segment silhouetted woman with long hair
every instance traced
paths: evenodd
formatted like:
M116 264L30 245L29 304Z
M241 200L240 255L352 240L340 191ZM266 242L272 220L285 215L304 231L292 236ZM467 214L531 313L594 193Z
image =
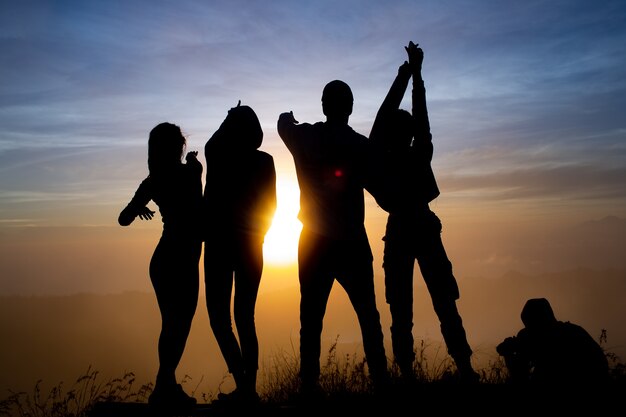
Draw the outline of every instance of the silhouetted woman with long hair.
M205 193L205 217L206 227L204 261L207 308L212 329L229 370L235 380L236 388L232 393L218 395L219 400L243 402L255 402L259 399L256 390L259 350L255 321L255 308L263 267L263 249L264 237L270 226L276 207L276 173L272 156L258 149L262 145L263 132L256 114L251 107L239 105L230 109L222 124L205 145L205 154L207 166ZM234 287L233 309L238 341L232 328L231 311L231 299Z
M185 164L182 159L186 146L186 139L178 126L170 123L161 123L150 132L148 154L149 175L140 185L130 202L119 215L119 225L128 226L138 217L143 220L150 220L154 213L147 206L151 199L157 204L163 221L163 231L152 257L149 269L150 277L156 296L162 319L162 325L158 343L159 368L154 389L149 399L149 404L160 409L193 406L196 402L195 398L188 396L177 382L175 372L183 354L197 305L199 289L199 262L202 246L199 219L202 202L202 165L197 159L197 152L188 152Z

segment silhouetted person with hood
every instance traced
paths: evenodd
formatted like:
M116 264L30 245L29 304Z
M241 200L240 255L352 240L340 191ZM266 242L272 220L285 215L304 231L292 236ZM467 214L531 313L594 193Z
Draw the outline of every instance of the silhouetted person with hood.
M470 359L472 354L456 303L460 295L450 261L444 248L441 236L442 226L440 219L429 207L429 203L440 194L431 165L433 147L427 110L424 84L421 73L424 51L411 41L406 49L409 58L398 68L398 73L378 112L370 134L370 139L378 150L373 165L375 172L373 185L368 189L382 208L389 213L386 228L383 264L385 275L385 293L392 317L391 331L394 360L402 375L410 379L414 376L415 351L413 333L413 273L416 260L431 297L434 309L439 319L442 333L449 353L456 363L461 381L466 382L477 382L480 376L473 370ZM412 114L399 108L411 77L413 82L412 97Z
M197 159L197 152L187 152L186 163L181 163L187 141L178 126L170 123L160 123L149 133L148 158L149 175L140 185L132 199L119 215L119 225L128 226L138 217L143 220L151 220L154 213L147 206L151 199L157 204L162 218L163 232L151 260L149 270L161 315L162 323L158 344L159 368L154 389L149 398L149 404L160 411L169 409L181 411L197 403L195 398L188 396L176 381L175 372L183 354L197 305L199 286L199 263L202 247L202 238L199 226L202 203L202 165Z
M527 301L521 313L521 319L525 327L518 332L516 336L507 338L497 346L497 352L504 358L512 383L531 383L535 385L568 386L598 386L607 382L609 378L609 367L607 358L601 346L589 334L585 329L578 325L557 320L550 304L546 298L534 298Z
M204 196L206 229L204 258L206 298L210 324L229 370L236 384L236 390L228 394L220 394L217 399L243 402L258 401L256 386L259 354L259 349L255 323L255 307L263 269L263 246L265 235L271 224L276 207L276 173L272 156L258 149L262 144L263 132L256 113L250 106L241 106L240 104L230 109L222 124L205 145L205 153L207 168ZM231 299L234 290L233 308L238 340L232 328L231 311Z
M299 241L298 256L300 291L300 369L301 391L304 397L319 393L321 337L328 298L335 279L346 291L359 320L368 369L375 387L382 387L387 383L388 372L379 313L376 305L373 268L373 258L364 223L364 190L368 149L368 139L351 128L348 123L353 107L353 96L350 87L343 81L333 80L324 87L322 95L322 108L327 121L313 124L296 122L292 112L280 114L278 121L278 133L293 156L301 194L299 218L303 225Z

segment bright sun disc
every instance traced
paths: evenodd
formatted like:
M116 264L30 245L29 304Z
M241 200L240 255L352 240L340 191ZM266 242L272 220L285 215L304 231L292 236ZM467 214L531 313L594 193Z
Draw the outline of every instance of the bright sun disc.
M297 218L299 207L299 188L297 182L292 179L277 179L277 208L270 228L265 237L264 250L264 258L267 263L278 265L285 265L295 263L297 259L298 240L303 226Z

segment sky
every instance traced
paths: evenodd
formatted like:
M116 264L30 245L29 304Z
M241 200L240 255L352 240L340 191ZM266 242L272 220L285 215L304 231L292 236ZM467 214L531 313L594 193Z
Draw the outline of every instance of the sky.
M368 134L377 110L406 55L404 47L412 40L424 49L423 74L435 150L433 166L442 194L430 205L443 221L443 239L469 306L477 303L484 288L472 287L473 278L534 277L590 268L594 277L608 275L626 278L626 95L626 4L623 0L475 1L452 0L322 1L32 1L0 2L0 296L67 295L82 293L115 294L127 291L151 291L146 267L161 230L160 217L124 228L117 225L117 217L147 173L147 141L149 130L164 120L180 125L187 137L189 151L199 151L202 164L204 144L238 100L256 110L264 131L263 149L274 157L278 173L279 209L266 244L266 266L261 291L280 291L297 285L294 262L297 237L297 191L292 159L276 132L278 114L291 110L299 122L323 121L320 98L323 85L336 78L350 84L356 101L350 123L359 133ZM375 257L377 292L382 293L381 261L385 214L367 195L367 227ZM406 96L403 107L411 108Z
M204 144L238 100L256 110L264 130L263 149L274 156L279 178L279 214L274 221L292 232L281 251L295 253L297 198L292 159L275 131L278 114L291 110L301 123L323 120L320 101L322 87L331 79L342 79L352 87L356 103L349 123L367 136L376 112L406 54L404 46L414 40L425 52L423 71L435 151L433 165L443 194L430 205L444 221L444 233L462 275L499 275L511 269L542 273L586 262L568 252L544 255L573 241L549 243L587 224L604 225L613 240L588 260L592 263L600 256L604 265L624 267L623 257L604 254L625 243L626 198L626 5L621 1L397 1L265 1L183 1L94 1L16 2L0 4L0 243L0 294L47 294L149 288L141 274L125 284L102 277L95 265L108 274L122 252L130 245L142 249L135 262L144 263L160 230L160 219L122 231L115 219L147 172L147 136L151 128L164 120L178 124L188 137L188 150L199 150L202 163ZM378 246L385 216L368 195L368 224L373 245Z

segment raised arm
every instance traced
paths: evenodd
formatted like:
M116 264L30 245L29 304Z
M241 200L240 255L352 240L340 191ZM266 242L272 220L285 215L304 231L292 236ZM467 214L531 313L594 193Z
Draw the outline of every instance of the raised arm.
M291 150L293 141L292 132L294 127L299 123L295 118L292 111L288 112L280 113L277 125L277 130L280 137L287 147L287 148Z
M414 123L414 136L413 147L417 150L420 155L430 161L432 157L433 150L432 145L432 134L431 134L426 102L425 88L421 73L424 54L422 49L416 44L411 41L406 48L410 70L413 82L412 91L412 112Z
M412 98L413 140L410 150L410 154L414 162L414 166L417 168L416 173L420 180L421 188L420 192L424 202L429 202L436 198L440 193L434 173L432 169L431 163L433 155L433 146L426 104L425 88L421 73L424 54L422 50L417 44L410 42L406 49L408 56L413 81Z
M399 109L401 103L407 88L411 75L410 64L405 61L399 68L396 76L389 90L378 111L369 136L370 140L377 142L382 141L388 128L386 125L390 119L390 114Z

